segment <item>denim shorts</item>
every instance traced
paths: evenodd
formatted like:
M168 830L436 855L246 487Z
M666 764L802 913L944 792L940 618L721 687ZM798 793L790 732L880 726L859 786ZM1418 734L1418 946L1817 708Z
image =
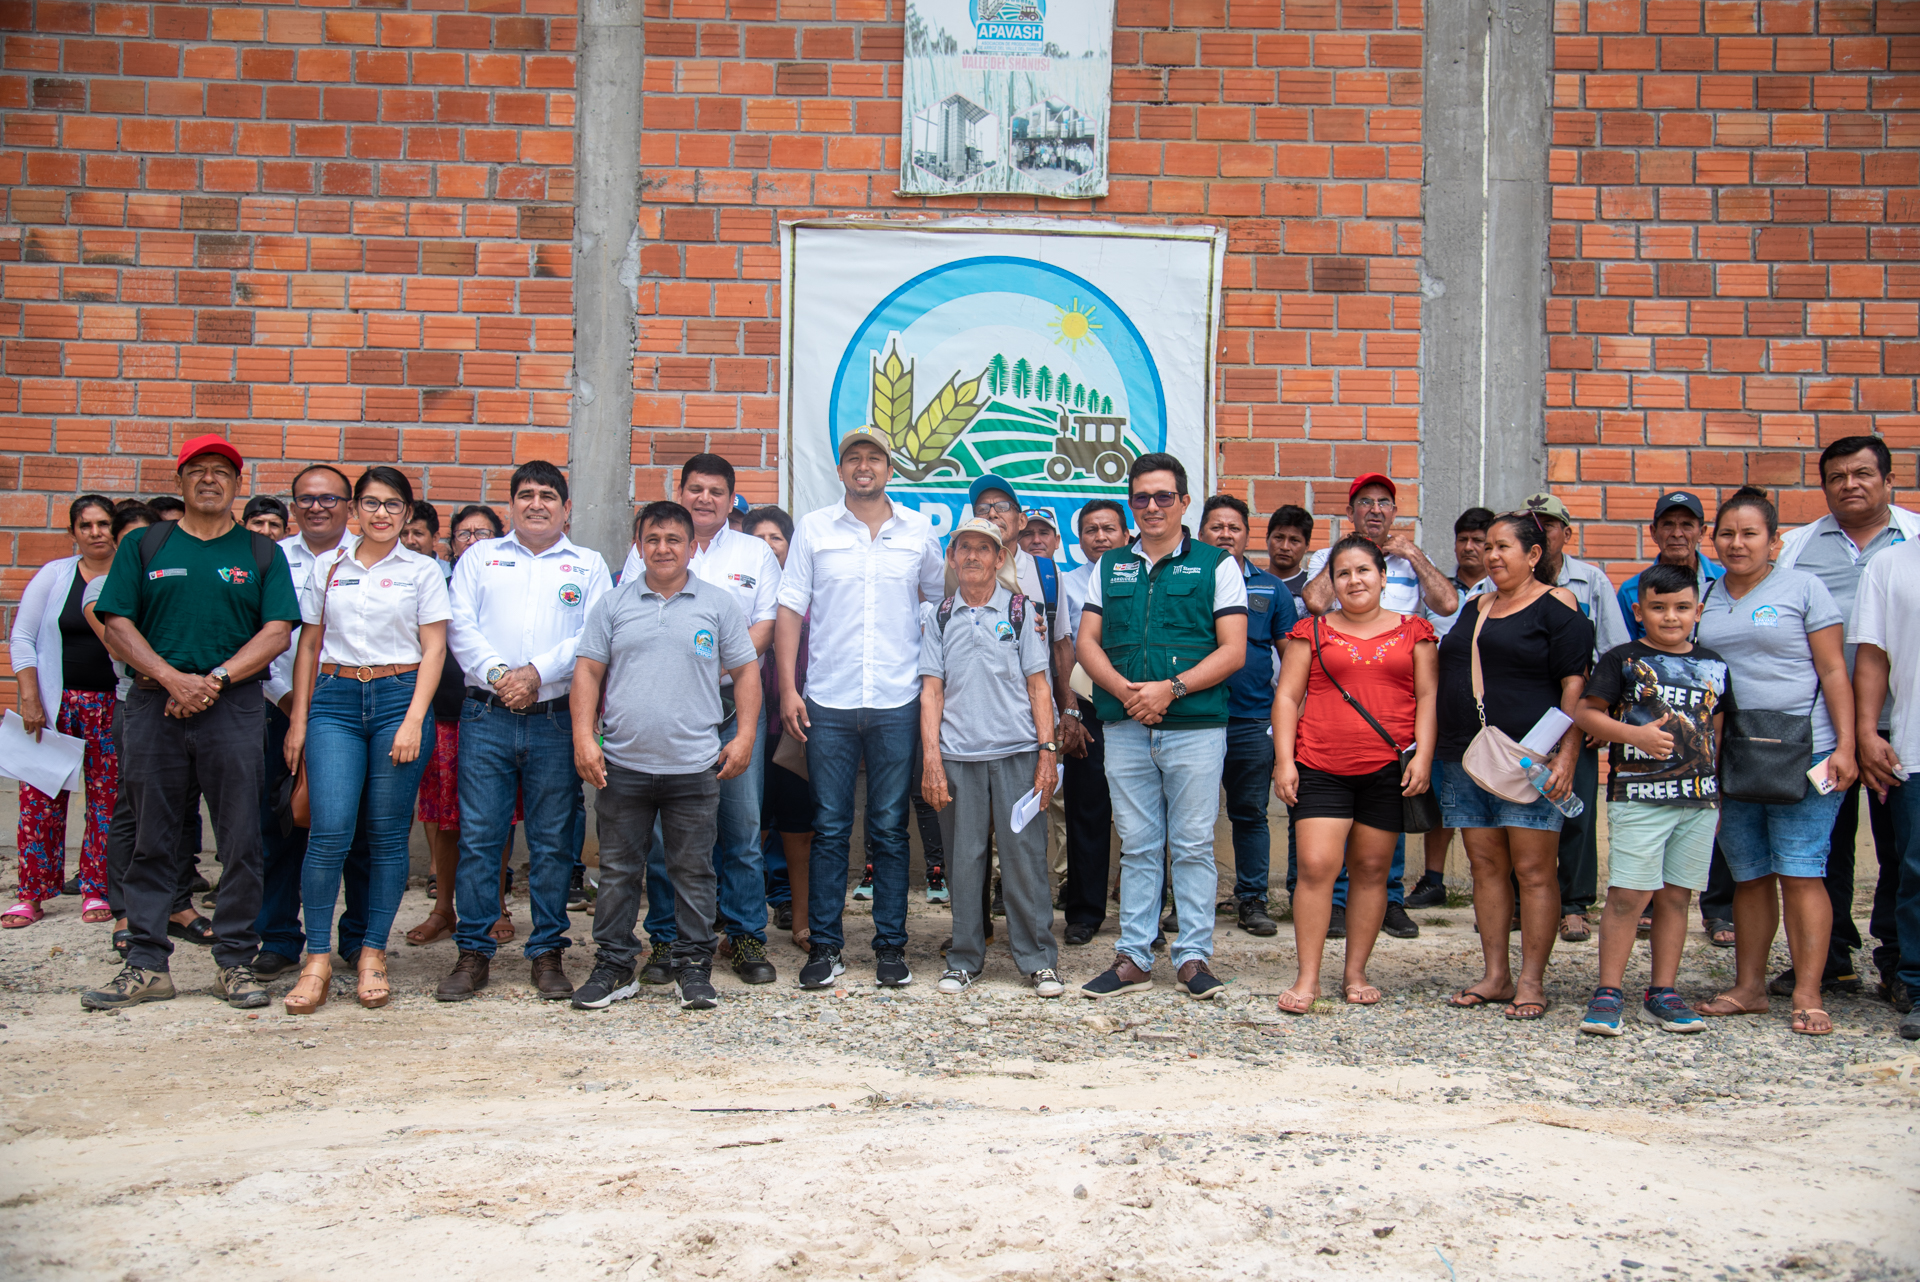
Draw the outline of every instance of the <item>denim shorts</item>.
M1436 761L1435 788L1444 826L1457 829L1515 828L1559 832L1565 817L1543 796L1529 804L1514 803L1484 790L1468 775L1461 761Z
M1823 795L1810 785L1802 801L1789 805L1768 805L1722 797L1719 840L1731 877L1738 883L1771 875L1821 879L1825 875L1833 827L1846 793L1838 789ZM1823 753L1814 756L1815 765L1831 754Z

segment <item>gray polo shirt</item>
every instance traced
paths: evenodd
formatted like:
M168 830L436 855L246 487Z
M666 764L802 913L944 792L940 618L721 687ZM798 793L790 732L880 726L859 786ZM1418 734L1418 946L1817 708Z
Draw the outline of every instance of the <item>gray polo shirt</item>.
M1812 574L1776 566L1767 577L1736 601L1722 579L1710 586L1697 632L1698 642L1719 653L1729 667L1732 702L1738 707L1811 716L1814 752L1832 752L1837 741L1813 662L1809 634L1846 622L1824 585Z
M1012 593L997 584L988 605L971 608L957 595L943 635L938 619L938 602L921 606L922 635L919 674L944 681L944 709L941 730L941 755L959 761L993 760L1038 748L1038 735L1025 678L1048 671L1048 644L1042 603L1030 601L1024 625L1016 632L1008 614Z
M576 657L607 663L603 749L607 760L636 772L667 775L698 773L714 769L720 751L719 728L725 719L719 685L722 673L753 662L756 654L742 610L730 593L689 574L685 586L668 599L649 589L644 572L605 595L591 610L578 641Z
M1861 578L1869 562L1882 552L1905 541L1897 525L1890 521L1865 547L1857 547L1849 536L1835 524L1823 529L1818 528L1801 546L1791 561L1783 560L1783 564L1817 577L1827 589L1843 618L1851 618ZM1846 650L1849 675L1852 671L1855 647L1849 644Z

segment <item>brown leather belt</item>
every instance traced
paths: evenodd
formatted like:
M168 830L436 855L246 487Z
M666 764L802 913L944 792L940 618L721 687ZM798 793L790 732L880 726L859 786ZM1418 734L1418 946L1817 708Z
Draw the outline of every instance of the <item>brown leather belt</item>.
M395 664L372 666L354 666L334 664L320 664L319 674L333 676L351 676L364 683L374 680L417 671L422 665L418 662L409 664Z
M162 683L155 679L144 675L137 675L133 677L134 686L138 689L156 691L165 689Z

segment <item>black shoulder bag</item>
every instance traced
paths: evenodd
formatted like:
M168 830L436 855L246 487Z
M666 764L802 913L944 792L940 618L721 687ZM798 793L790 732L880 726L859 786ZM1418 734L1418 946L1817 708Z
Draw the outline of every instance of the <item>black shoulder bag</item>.
M1807 772L1812 766L1812 716L1740 707L1736 690L1725 716L1719 766L1719 789L1722 796L1754 804L1793 805L1804 799L1809 783ZM1702 606L1718 585L1718 580L1709 585ZM1816 699L1824 697L1816 684Z
M1402 748L1380 724L1332 675L1321 654L1320 631L1321 620L1316 616L1313 621L1313 646L1315 658L1327 679L1350 707L1362 717L1372 728L1397 754L1402 779L1417 751L1417 744ZM1430 781L1429 787L1416 795L1402 797L1402 832L1416 834L1443 827L1440 808Z

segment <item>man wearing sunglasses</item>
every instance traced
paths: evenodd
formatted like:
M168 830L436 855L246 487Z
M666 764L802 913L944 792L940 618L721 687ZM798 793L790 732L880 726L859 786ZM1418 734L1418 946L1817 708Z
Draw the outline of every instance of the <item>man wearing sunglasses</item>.
M1179 984L1194 998L1211 999L1225 990L1210 970L1217 871L1212 845L1227 743L1228 679L1246 663L1247 593L1239 567L1229 552L1192 538L1181 522L1191 503L1184 466L1169 454L1149 453L1130 468L1128 502L1141 533L1136 542L1104 553L1092 578L1077 632L1076 657L1094 685L1093 704L1104 726L1106 768L1121 845L1120 941L1113 966L1081 988L1084 996L1100 998L1149 988L1161 897L1163 850L1170 855L1174 900L1180 928L1170 954Z

